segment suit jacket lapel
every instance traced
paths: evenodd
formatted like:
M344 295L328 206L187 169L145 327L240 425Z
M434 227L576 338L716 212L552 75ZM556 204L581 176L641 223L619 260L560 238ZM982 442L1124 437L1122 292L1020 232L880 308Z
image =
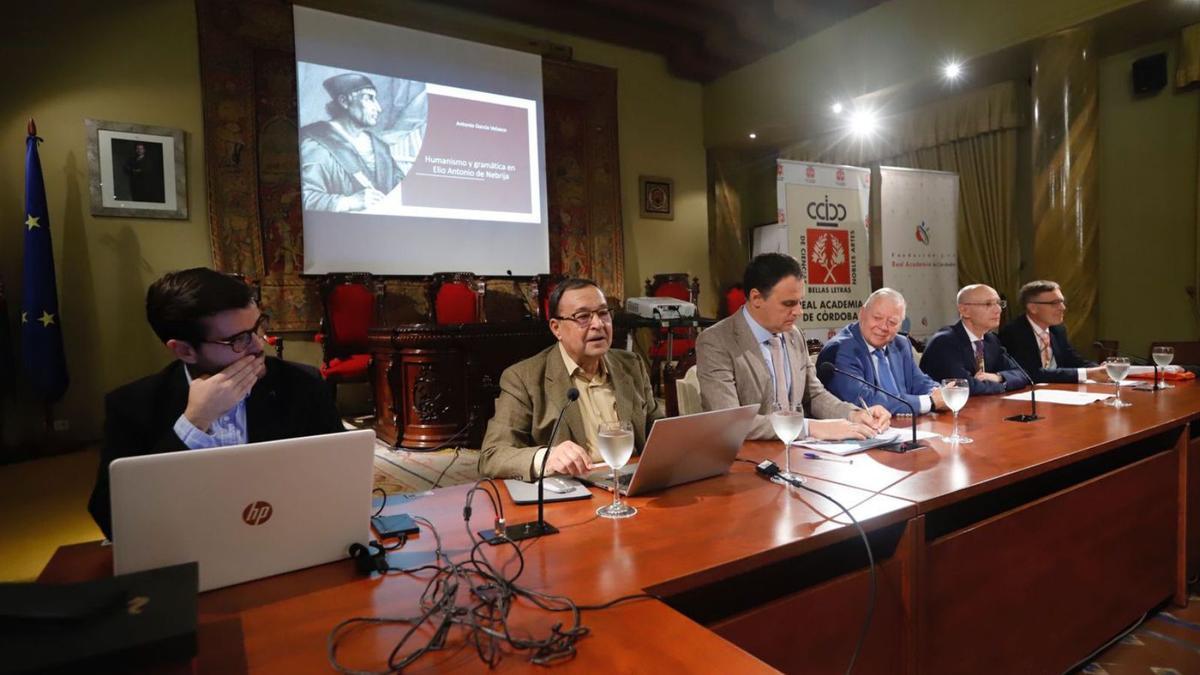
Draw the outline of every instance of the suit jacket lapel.
M759 391L772 391L772 385L773 379L759 345L744 317L739 311L738 320L733 323L735 341L738 352L744 354L755 381L755 388Z
M961 320L954 325L953 329L959 338L961 354L964 355L969 363L967 370L972 373L976 373L976 362L973 344ZM985 365L986 363L986 340L985 342Z
M275 364L269 357L266 362L268 372L252 389L246 403L247 442L253 443L279 439L285 437L284 423L287 411L281 410Z
M547 402L556 417L561 411L563 406L568 403L567 392L573 385L564 363L560 349L557 345L547 355L548 361L546 368L546 390ZM570 433L569 438L583 445L587 438L577 400L567 411L562 422ZM568 438L565 434L560 433L557 442ZM554 443L557 439L549 439L548 442Z

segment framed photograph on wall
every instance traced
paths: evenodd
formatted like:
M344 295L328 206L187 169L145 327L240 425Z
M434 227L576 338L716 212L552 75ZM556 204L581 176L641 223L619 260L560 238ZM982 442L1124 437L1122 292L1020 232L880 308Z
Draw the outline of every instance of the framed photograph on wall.
M639 176L640 214L642 218L673 220L673 180L669 178L650 176Z
M180 219L187 219L186 165L184 132L180 129L89 119L85 120L88 138L87 151L90 182L91 214L101 216Z

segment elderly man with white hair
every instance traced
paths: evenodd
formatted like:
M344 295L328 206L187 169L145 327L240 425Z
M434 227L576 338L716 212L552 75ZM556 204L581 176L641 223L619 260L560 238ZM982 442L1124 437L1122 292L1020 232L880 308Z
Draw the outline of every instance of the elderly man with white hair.
M847 325L825 344L818 358L818 373L822 363L832 363L838 370L821 379L827 389L844 401L861 405L881 405L894 414L924 414L934 410L946 410L937 383L917 367L909 340L898 333L906 315L906 302L902 294L890 288L881 288L872 293L860 309L857 322ZM906 403L881 393L845 374L852 375L872 383Z
M1009 358L1005 356L999 337L992 332L999 326L1001 313L1007 304L992 287L982 284L972 284L962 288L957 295L958 310L961 320L936 332L930 339L919 366L933 379L939 381L951 378L961 378L969 381L971 395L1000 393L1021 388L1029 382Z

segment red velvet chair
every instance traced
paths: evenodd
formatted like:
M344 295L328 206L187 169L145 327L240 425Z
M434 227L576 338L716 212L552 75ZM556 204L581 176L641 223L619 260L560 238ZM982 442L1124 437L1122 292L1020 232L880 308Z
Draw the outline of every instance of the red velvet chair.
M443 325L447 324L478 323L485 321L483 310L483 298L486 288L486 282L472 273L460 272L438 273L433 275L428 286L428 295L430 311L430 320L434 323Z
M745 303L747 299L741 283L731 285L723 294L720 301L719 314L719 318L724 318L733 314L740 310Z
M368 330L375 325L382 304L383 285L368 274L328 274L320 284L324 310L320 330L313 339L322 345L323 357L320 372L333 389L335 398L338 384L352 382L370 382L370 356L368 350Z
M563 274L543 274L535 276L533 280L532 295L536 312L536 318L543 321L550 320L549 298L558 284L566 278Z
M660 373L664 365L669 365L669 361L676 361L693 351L695 346L696 330L690 326L671 329L660 329L656 334L649 352L652 379L656 385L660 380ZM697 304L699 291L699 279L684 273L657 274L645 282L645 294L650 297L667 297L677 299ZM668 360L668 330L673 331L670 347L670 356Z

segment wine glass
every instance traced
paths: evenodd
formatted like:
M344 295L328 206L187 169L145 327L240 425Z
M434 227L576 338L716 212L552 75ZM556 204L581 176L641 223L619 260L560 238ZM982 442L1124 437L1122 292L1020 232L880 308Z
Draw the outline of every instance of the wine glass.
M1127 407L1133 404L1121 400L1121 382L1125 379L1130 367L1129 359L1125 357L1110 357L1105 360L1104 364L1108 377L1115 383L1116 389L1116 397L1105 401L1105 404L1117 408Z
M1174 348L1170 346L1160 345L1153 347L1151 355L1154 362L1160 369L1164 368L1172 363L1174 355ZM1157 383L1156 387L1159 389L1174 388L1174 386L1164 381Z
M613 504L598 508L596 514L602 518L618 519L630 517L637 513L636 508L620 501L620 484L617 471L630 461L634 446L634 436L631 423L627 421L601 422L598 426L598 449L603 459L612 469L613 491Z
M803 407L801 403L776 402L773 406L769 419L772 427L778 438L784 443L785 461L785 473L791 476L790 463L790 446L797 439L804 429L805 421Z
M942 436L942 440L954 444L965 444L972 443L973 439L959 434L958 417L959 412L965 405L969 398L970 390L969 379L957 378L942 379L941 386L941 393L945 405L953 411L953 433L949 436Z

